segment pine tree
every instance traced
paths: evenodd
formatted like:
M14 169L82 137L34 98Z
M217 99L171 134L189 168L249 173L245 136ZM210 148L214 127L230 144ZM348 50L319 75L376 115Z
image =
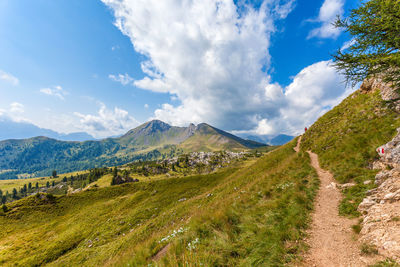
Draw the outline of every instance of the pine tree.
M39 183L37 181L35 187L37 189L39 189Z
M57 171L55 170L53 170L52 175L53 178L56 178L57 176Z
M377 76L381 78L386 82L392 82L395 86L400 86L400 5L398 0L369 0L361 3L360 7L352 10L349 17L344 19L338 18L335 24L336 27L343 28L352 35L352 40L348 49L338 50L334 56L336 68L344 73L348 82L355 84L362 81L366 78Z
M18 193L16 188L13 188L12 193L12 198L15 199L17 198L17 195Z
M30 181L28 185L28 190L31 191L32 189L32 183Z
M52 185L54 188L55 184L55 181L52 181Z
M48 189L50 187L50 183L51 182L47 181L46 186Z

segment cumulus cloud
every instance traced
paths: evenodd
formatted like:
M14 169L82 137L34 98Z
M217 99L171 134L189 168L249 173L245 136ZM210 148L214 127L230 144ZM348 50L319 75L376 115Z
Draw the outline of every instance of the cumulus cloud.
M0 71L0 80L2 80L15 86L16 86L20 83L19 82L18 78L17 78L11 74L3 71L1 69Z
M10 104L10 112L15 113L23 113L24 111L24 105L20 103L16 102L14 102Z
M320 8L318 18L315 20L322 25L319 27L314 29L309 33L308 38L316 37L325 38L336 38L341 34L341 29L334 27L332 24L335 20L337 16L342 16L344 12L343 8L345 0L325 0Z
M99 137L122 134L135 127L139 125L139 123L136 119L129 115L127 111L120 108L116 107L112 110L108 109L103 103L100 103L100 108L96 115L88 114L82 114L78 112L75 112L74 115L79 118L80 123L83 130L98 138Z
M113 80L113 81L121 83L122 85L126 85L132 83L134 79L127 74L121 74L115 75L111 74L107 77L109 77L109 79Z
M149 0L145 2L137 0L102 0L113 9L116 20L115 25L130 38L135 50L148 58L141 65L143 72L147 75L143 79L134 81L134 85L145 90L170 94L172 98L179 100L176 105L166 103L156 110L153 117L177 125L186 125L191 122L197 123L206 122L229 131L251 131L261 134L273 134L284 130L289 133L296 133L306 123L310 122L325 111L334 100L343 93L346 89L329 61L320 62L307 67L294 77L292 84L284 88L276 83L272 83L267 71L270 67L270 37L276 30L276 21L285 18L294 7L293 1L268 0L263 2L260 8L255 8L240 1L236 4L231 0L194 0L190 1L168 0L163 1ZM321 18L328 17L327 8L322 8Z
M44 88L40 89L40 92L47 95L54 96L62 100L64 100L66 95L69 94L60 86L53 86L55 87L48 88Z
M1 121L8 120L18 122L30 122L28 119L24 118L25 107L23 104L16 102L11 102L13 103L9 104L8 108L2 109L0 109L0 119Z

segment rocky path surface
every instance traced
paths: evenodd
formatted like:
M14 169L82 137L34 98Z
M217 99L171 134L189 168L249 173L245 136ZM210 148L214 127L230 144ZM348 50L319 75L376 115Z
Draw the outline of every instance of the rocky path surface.
M307 244L311 247L305 258L305 266L367 266L367 263L363 261L356 241L354 241L351 226L358 222L353 220L338 216L338 207L342 196L341 192L337 189L335 181L331 173L322 169L319 164L318 157L315 153L308 151L311 159L311 164L316 170L321 182L320 188L315 201L315 211L312 217L312 223Z

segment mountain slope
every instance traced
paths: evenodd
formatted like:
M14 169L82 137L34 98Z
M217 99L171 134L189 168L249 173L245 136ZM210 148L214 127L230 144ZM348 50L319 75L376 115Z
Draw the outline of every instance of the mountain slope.
M152 160L181 153L184 149L187 152L198 151L230 150L234 151L243 150L264 146L263 144L247 141L207 125L203 124L196 127L192 124L188 127L179 127L171 126L155 119L136 128L119 138L110 138L98 141L74 142L68 142L42 137L19 140L6 140L0 142L0 179L13 178L19 174L50 175L52 170L56 170L61 173L98 167L119 165L136 160ZM210 138L215 141L210 142Z
M302 150L311 150L319 155L320 161L323 168L331 171L338 182L343 183L347 183L351 182L357 185L350 188L345 191L345 197L341 204L340 209L341 214L346 215L358 216L357 208L367 191L375 187L373 182L377 171L372 168L373 163L378 157L376 150L379 146L388 142L395 136L397 127L400 127L400 117L395 99L389 99L383 100L380 92L379 89L384 89L384 85L374 90L359 90L354 93L337 106L328 112L315 122L303 136L302 141ZM384 92L382 95L391 95ZM361 88L365 88L364 84Z
M311 203L317 185L316 174L308 164L309 160L305 154L294 154L292 143L260 159L247 162L243 162L212 174L150 181L141 177L138 183L86 190L80 193L61 197L33 196L8 204L9 211L0 216L0 248L0 265L40 266L105 266L179 266L189 259L195 266L241 266L270 265L279 266L295 260L294 256L286 257L289 250L292 256L305 248L298 242L307 223L307 215L311 210ZM162 250L169 255L155 264L156 255ZM297 245L288 246L287 241Z
M374 182L364 183L369 180L373 181L376 171L371 169L371 164L377 156L376 148L392 139L400 125L400 117L396 110L396 102L382 100L378 91L363 92L357 91L319 119L302 137L301 149L297 154L293 150L295 140L252 162L245 162L211 174L149 181L141 178L139 183L111 187L90 189L77 194L54 198L43 196L26 198L8 205L8 210L0 218L0 227L5 230L0 232L0 265L97 266L127 266L180 266L189 261L196 266L269 266L298 265L299 256L304 250L305 231L310 221L310 214L318 183L317 174L311 166L306 149L318 154L323 167L330 170L338 182L355 182L354 186L344 190L345 197L341 207L341 213L356 216L356 207L368 189L375 187ZM206 126L205 130L192 135L207 136L214 131Z

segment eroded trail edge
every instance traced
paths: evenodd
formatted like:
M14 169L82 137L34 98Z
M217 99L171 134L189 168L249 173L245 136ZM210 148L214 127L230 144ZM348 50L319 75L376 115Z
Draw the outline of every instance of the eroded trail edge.
M322 169L319 164L318 155L308 150L311 160L311 164L316 170L320 179L321 183L315 202L315 210L312 216L312 223L307 242L310 247L310 251L305 255L304 266L367 266L367 262L361 257L359 248L357 243L353 237L354 235L350 227L358 221L338 216L338 207L342 197L341 190L337 189L335 181L331 173Z

